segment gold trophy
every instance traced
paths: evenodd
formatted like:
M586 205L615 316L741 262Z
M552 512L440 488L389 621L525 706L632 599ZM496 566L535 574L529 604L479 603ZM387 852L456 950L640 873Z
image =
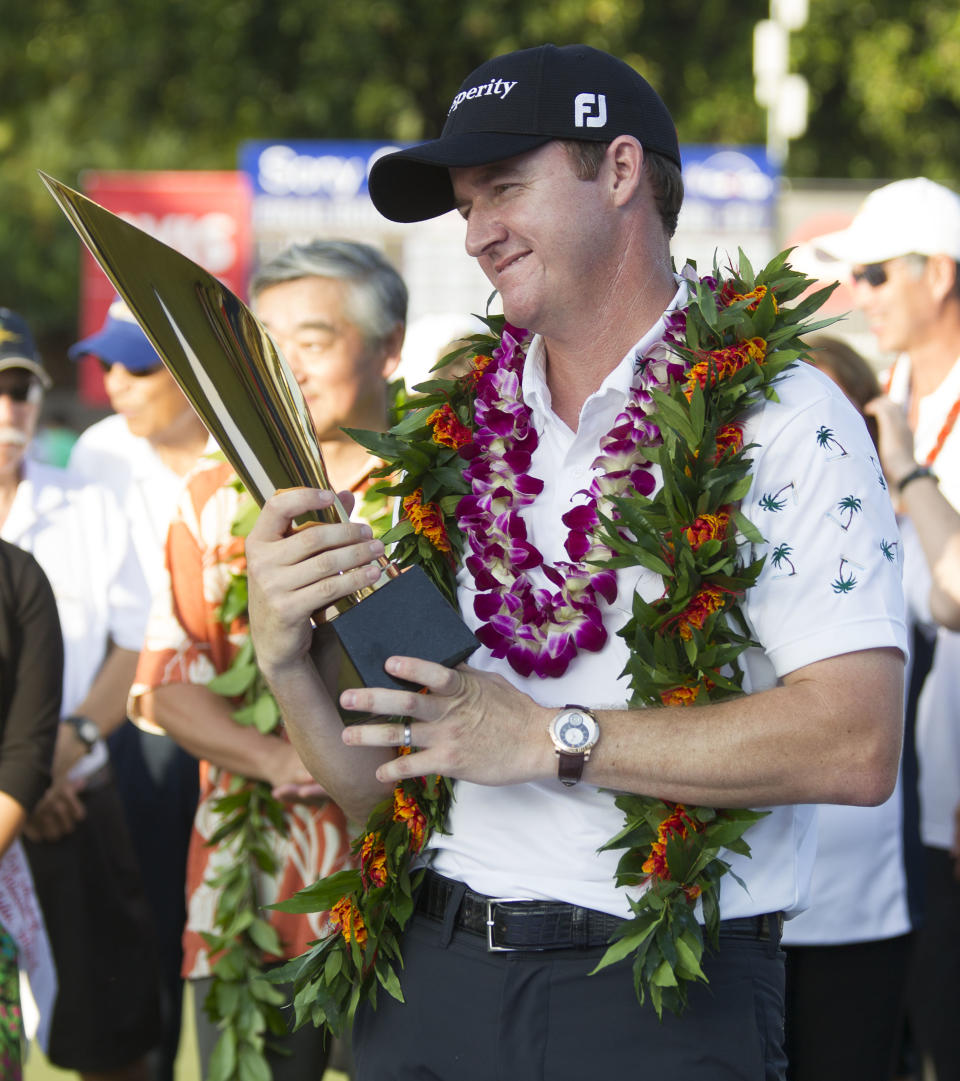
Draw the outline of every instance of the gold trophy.
M42 180L95 259L116 288L251 495L260 506L277 490L294 487L332 488L307 406L296 380L272 339L245 304L210 274L188 258L41 171ZM415 640L417 656L452 666L466 658L479 644L456 612L418 566L401 573L383 557L381 581L342 600L316 622L329 619L347 657L366 686L407 687L389 676L382 667L387 656L407 653ZM305 516L298 523L347 521L345 510L338 501L326 511ZM336 676L341 687L356 684L349 670Z

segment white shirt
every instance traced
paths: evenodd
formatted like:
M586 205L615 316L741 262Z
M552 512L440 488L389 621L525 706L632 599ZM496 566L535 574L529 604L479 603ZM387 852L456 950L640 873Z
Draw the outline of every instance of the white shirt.
M103 484L110 488L127 518L135 551L143 572L147 588L143 602L148 612L151 598L163 584L163 553L168 527L184 484L184 478L166 465L146 438L132 435L123 416L111 415L87 428L80 436L71 453L69 469L90 483Z
M62 716L70 715L84 699L104 659L110 639L119 647L138 652L142 645L146 615L141 602L144 586L142 576L131 547L126 520L108 489L86 483L66 470L25 460L23 475L0 537L32 553L48 577L55 597L64 641L64 666ZM83 759L81 772L89 772L93 755ZM102 744L93 753L103 755Z
M950 850L954 833L954 811L960 800L960 633L938 628L935 654L931 670L924 683L917 707L916 741L919 770L921 836L925 845ZM939 387L920 401L914 445L917 460L922 462L933 448L951 408L960 395L960 363L959 359ZM954 508L960 510L960 424L958 420L932 465L939 480L941 491ZM929 619L929 576L907 574L906 584L910 606L920 620ZM910 362L908 356L902 356L896 366L889 394L894 400L906 404L909 398ZM915 549L908 549L908 560L924 561L917 538Z
M791 373L776 386L780 401L759 406L745 422L745 442L758 444L752 483L742 508L768 539L763 552L787 544L778 568L769 561L758 583L749 593L743 610L763 648L744 655L746 690L771 688L779 677L812 662L851 651L890 645L906 650L895 523L863 423L833 384L807 365ZM491 788L458 781L447 834L433 837L434 869L487 895L557 899L624 916L630 915L626 894L612 883L620 853L596 851L623 825L611 795L584 782L570 789L554 781ZM660 321L585 402L576 434L552 413L540 339L533 341L523 375L523 391L540 438L530 472L545 481L544 493L523 513L530 538L551 562L564 559L562 516L589 482L599 440L623 408L632 382L634 354L645 354L664 332ZM746 882L746 891L728 874L721 886L721 912L727 918L804 906L814 849L813 807L778 807L747 832L753 859L727 854L733 870ZM614 632L628 620L634 590L650 602L662 593L662 579L641 567L618 572L619 594L613 606L602 606L610 639L601 653L581 653L560 679L523 678L482 648L470 658L471 666L498 673L543 705L561 707L570 701L597 708L625 706L628 692L621 672L628 656L625 643ZM459 596L464 619L475 629L472 582L461 572ZM862 500L848 528L836 504L853 492ZM843 442L845 453L818 444L818 431L830 427ZM775 512L762 510L760 497L779 492L783 507ZM881 553L881 538L892 544L892 562ZM836 590L833 583L852 577L856 584Z

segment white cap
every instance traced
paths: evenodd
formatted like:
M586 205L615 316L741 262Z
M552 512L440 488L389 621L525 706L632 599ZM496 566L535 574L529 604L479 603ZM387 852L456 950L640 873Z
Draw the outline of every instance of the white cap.
M867 197L848 228L810 239L807 244L818 252L852 266L883 262L890 259L914 253L924 255L946 254L960 262L960 195L941 185L923 177L898 181L877 189Z

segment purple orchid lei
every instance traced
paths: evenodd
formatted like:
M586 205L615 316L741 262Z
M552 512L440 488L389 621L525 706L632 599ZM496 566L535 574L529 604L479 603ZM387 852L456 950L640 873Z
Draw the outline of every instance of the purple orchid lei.
M651 417L655 407L651 390L664 389L686 369L671 353L670 345L683 341L686 314L679 310L667 314L664 339L636 363L635 381L625 407L599 445L600 453L591 465L595 475L589 487L579 493L586 499L561 517L569 532L563 546L571 560L550 565L529 538L521 509L534 503L544 484L528 472L539 440L521 392L523 369L531 337L527 332L506 324L492 362L477 381L473 442L459 451L469 464L463 473L472 490L458 503L458 525L465 535L469 552L465 561L479 591L473 609L483 623L476 635L496 658L504 658L521 676L560 677L580 650L599 652L607 640L600 602L613 603L617 593L616 569L604 565L614 554L593 536L602 516L615 520L614 498L635 494L649 495L655 486L652 463L644 451L661 443L660 430ZM531 572L538 567L554 589L538 586Z

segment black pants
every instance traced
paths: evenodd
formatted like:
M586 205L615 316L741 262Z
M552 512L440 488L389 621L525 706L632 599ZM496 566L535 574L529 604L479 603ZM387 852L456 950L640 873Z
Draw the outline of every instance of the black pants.
M443 946L441 922L417 914L403 937L403 969L399 972L405 1005L381 991L375 1011L361 1003L353 1030L357 1081L578 1081L633 1078L666 1081L778 1081L783 1078L783 957L773 942L722 939L720 954L709 957L703 967L711 983L692 992L687 1012L680 1019L666 1012L661 1023L648 1001L642 1008L635 998L630 964L625 962L589 976L605 949L488 953L483 937L456 930L448 946Z
M960 884L954 876L952 858L945 849L924 848L926 901L925 921L918 934L910 980L908 1005L911 1029L918 1051L934 1066L936 1081L960 1081Z
M786 1040L789 1081L888 1081L894 1076L903 1024L907 975L913 935L904 935L885 940L834 946L792 946L786 948Z
M159 963L161 1042L150 1054L150 1071L153 1081L173 1081L174 1066L180 1039L183 986L180 974L182 959L182 938L185 919L185 882L188 847L198 800L198 766L196 760L165 735L147 734L127 722L109 736L109 748L116 783L139 866L144 890L153 917Z
M72 832L55 842L24 842L49 937L58 979L48 1057L55 1066L80 1072L105 1072L129 1065L144 1056L159 1040L158 974L152 921L119 799L112 781L104 781L80 793L87 813Z

